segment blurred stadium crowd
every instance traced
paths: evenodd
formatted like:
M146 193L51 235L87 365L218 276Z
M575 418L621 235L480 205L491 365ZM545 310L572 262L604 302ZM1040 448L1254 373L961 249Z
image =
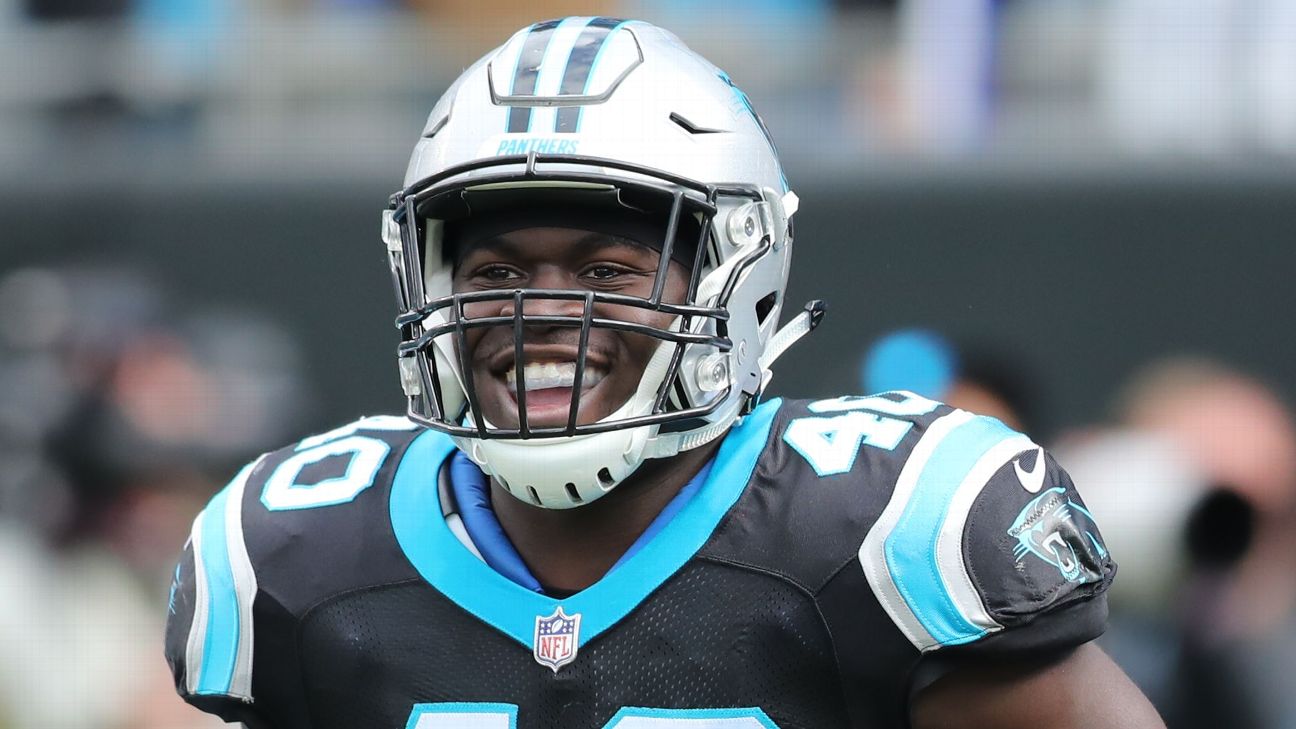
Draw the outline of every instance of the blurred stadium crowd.
M1100 169L1116 177L1156 168L1289 181L1296 170L1296 4L1288 0L758 0L694 4L683 0L484 2L469 0L0 0L0 202L19 208L34 194L57 209L85 193L125 195L141 218L174 202L177 190L206 194L232 184L309 192L339 182L394 188L414 134L432 102L464 65L525 22L572 13L644 17L668 27L731 72L757 102L796 180L848 182L867 168L865 190L932 181L970 192L1022 167L1046 182ZM269 299L239 293L239 281L226 279L199 293L177 282L211 277L118 239L164 235L126 225L61 251L60 220L40 217L21 237L0 223L0 729L180 729L212 725L175 699L159 648L170 570L194 514L241 464L262 450L334 425L336 386L376 371L390 377L385 397L364 401L374 412L399 406L387 350L361 351L367 371L325 355L275 308L280 299L341 300L359 294L306 281ZM1172 728L1296 729L1296 429L1290 402L1294 383L1252 374L1245 351L1222 359L1206 341L1168 340L1078 419L1055 405L1070 373L1041 367L990 340L967 338L952 300L947 320L874 337L891 322L887 305L872 306L868 325L831 329L861 390L909 389L1001 418L1053 447L1086 496L1122 569L1112 595L1112 630L1102 642L1156 703ZM814 379L779 370L788 395L817 395ZM1259 332L1276 322L1238 322L1243 338L1267 347ZM377 256L365 298L387 299ZM359 228L377 230L376 196ZM362 244L341 239L308 242L330 248ZM1271 312L1281 330L1295 306Z
M1249 158L1296 155L1296 45L1290 41L1296 8L1287 0L771 0L719 0L702 4L678 0L569 0L478 2L471 0L0 0L0 124L1 183L39 178L52 184L117 175L162 176L181 164L196 178L237 179L337 174L388 179L406 155L404 116L421 116L459 70L513 30L537 18L578 13L642 17L672 28L727 69L757 69L744 84L765 103L763 111L791 164L824 173L850 171L863 161L900 160L900 170L921 159L977 155L982 166L1055 164L1081 168L1125 154ZM65 154L68 135L76 136L77 170L51 170L49 162Z

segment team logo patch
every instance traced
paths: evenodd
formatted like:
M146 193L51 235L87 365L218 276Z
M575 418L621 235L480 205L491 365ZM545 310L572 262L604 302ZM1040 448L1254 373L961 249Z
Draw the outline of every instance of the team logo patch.
M1101 578L1092 565L1106 556L1106 550L1096 536L1093 517L1084 507L1070 499L1063 487L1054 487L1046 490L1027 504L1020 512L1006 533L1017 540L1013 553L1019 564L1029 553L1055 567L1066 580L1079 582L1090 582Z
M560 605L551 616L537 616L535 626L533 654L536 661L540 664L549 667L556 673L558 669L574 660L577 653L581 613L569 616L564 613Z

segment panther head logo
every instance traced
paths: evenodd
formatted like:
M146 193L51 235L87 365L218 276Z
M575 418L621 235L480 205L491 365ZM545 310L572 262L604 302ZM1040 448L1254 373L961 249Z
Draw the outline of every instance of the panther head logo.
M1085 565L1076 553L1076 544L1088 538L1101 559L1107 552L1092 532L1093 517L1084 507L1070 499L1063 487L1054 487L1046 490L1027 504L1020 512L1007 533L1017 540L1013 551L1016 561L1020 563L1028 554L1032 554L1057 568L1064 579L1072 581L1088 581ZM1086 526L1077 522L1077 513L1089 521Z

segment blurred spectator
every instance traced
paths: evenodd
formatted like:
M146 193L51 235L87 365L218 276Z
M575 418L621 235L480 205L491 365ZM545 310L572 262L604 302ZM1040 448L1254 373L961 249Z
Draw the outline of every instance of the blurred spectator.
M186 708L174 695L156 643L164 616L157 611L176 552L186 538L191 517L243 460L298 426L302 388L297 350L276 327L248 315L179 312L162 289L143 275L114 269L23 269L0 279L0 449L7 466L0 474L0 617L0 726L162 729L209 726L211 720Z
M923 329L903 329L884 334L872 343L865 355L861 372L861 384L865 393L906 390L973 412L997 418L1009 426L1039 439L1043 437L1041 388L1021 357L984 343L970 341L958 342L935 331Z
M863 8L878 8L893 9L899 5L899 0L835 0L834 5L840 9L846 11L854 11Z
M1123 569L1113 591L1113 628L1104 643L1159 706L1172 729L1221 726L1272 729L1296 726L1296 700L1290 689L1290 676L1296 669L1296 431L1291 414L1275 394L1259 382L1214 362L1177 358L1155 364L1133 379L1119 400L1119 430L1074 437L1058 451L1059 460L1074 474Z
M992 104L996 23L996 0L910 0L900 5L900 75L904 110L909 132L918 149L939 154L969 153L982 148L989 125Z
M1202 674L1203 659L1187 642L1185 612L1180 606L1192 573L1202 565L1194 565L1188 549L1188 526L1212 489L1206 476L1180 447L1164 437L1124 427L1069 435L1053 451L1081 489L1087 505L1100 524L1105 542L1119 561L1119 575L1109 594L1112 613L1109 629L1100 642L1160 710L1172 729L1212 725L1224 709L1223 703L1241 701L1231 672L1222 670L1218 680L1188 701L1206 724L1184 724L1182 689L1193 675ZM1256 727L1255 719L1230 716L1227 726Z
M1292 414L1272 390L1256 380L1209 361L1184 359L1162 362L1137 378L1122 400L1125 419L1139 428L1162 434L1182 446L1213 483L1240 497L1256 515L1251 543L1232 569L1204 571L1195 587L1202 602L1196 614L1189 617L1191 630L1209 647L1239 669L1238 679L1264 727L1296 727L1296 697L1291 690L1291 677L1296 671L1296 429Z
M1256 507L1265 520L1289 520L1296 505L1296 428L1286 407L1269 387L1212 361L1186 358L1168 360L1155 364L1136 377L1121 396L1119 419L1134 427L1162 434L1181 445L1217 483L1228 485Z
M460 42L464 44L456 49L458 53L473 55L493 47L500 37L506 37L519 28L538 21L572 15L597 15L618 16L623 10L622 4L609 0L597 0L582 2L578 0L506 0L491 4L490 12L483 12L481 3L474 0L405 0L407 5L417 11L432 25L455 28L455 33L464 37Z

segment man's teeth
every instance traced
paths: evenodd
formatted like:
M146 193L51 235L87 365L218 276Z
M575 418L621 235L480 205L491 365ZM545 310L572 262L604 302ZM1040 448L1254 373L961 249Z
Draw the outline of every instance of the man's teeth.
M555 388L569 388L574 386L576 367L575 362L552 362L548 363L531 363L524 367L526 391ZM606 373L595 367L587 365L582 380L582 389L589 389L596 385L605 377ZM509 391L516 394L517 388L516 369L509 369L506 373L506 381Z

